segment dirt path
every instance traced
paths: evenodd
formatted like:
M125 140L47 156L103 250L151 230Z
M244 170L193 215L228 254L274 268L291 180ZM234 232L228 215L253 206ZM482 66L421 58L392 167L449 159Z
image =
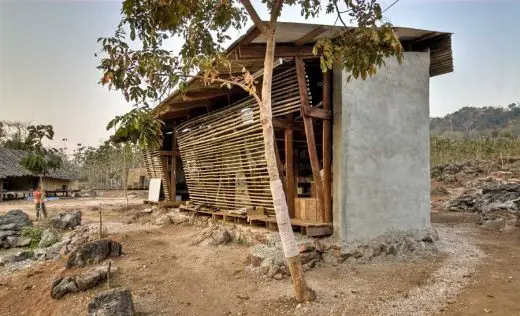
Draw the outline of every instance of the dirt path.
M520 231L504 232L487 231L480 229L472 229L470 234L477 242L477 246L484 250L487 256L475 274L471 276L471 282L464 289L457 299L453 301L445 311L445 315L483 315L487 314L500 315L520 315ZM477 219L474 215L455 213L434 213L431 219L435 222L442 222L453 227L475 227Z
M308 282L317 291L318 301L300 306L292 299L291 282L287 278L279 281L254 278L243 270L249 248L237 243L220 247L189 245L200 229L193 226L173 225L160 228L135 223L130 225L118 223L118 212L107 211L107 226L111 228L112 238L122 243L125 255L114 260L114 266L119 269L114 280L115 285L129 287L132 291L136 308L140 315L396 315L393 311L398 310L401 304L413 303L413 296L417 291L431 285L430 281L447 262L445 255L432 259L419 259L406 262L390 262L361 265L341 265L335 266L322 264L307 273ZM520 315L520 294L518 250L520 233L494 233L483 231L476 227L474 217L458 214L434 213L431 218L447 230L456 231L478 241L477 245L488 255L473 274L467 276L468 283L456 298L449 301L442 313L446 315L482 315L488 312L497 315ZM63 273L64 259L43 263L0 278L0 315L86 315L88 302L103 286L81 293L70 294L59 300L52 300L49 294L51 281L59 274ZM95 226L97 212L88 212L83 216ZM417 313L397 313L401 315L417 315ZM82 271L78 269L66 273ZM451 237L455 242L458 237Z

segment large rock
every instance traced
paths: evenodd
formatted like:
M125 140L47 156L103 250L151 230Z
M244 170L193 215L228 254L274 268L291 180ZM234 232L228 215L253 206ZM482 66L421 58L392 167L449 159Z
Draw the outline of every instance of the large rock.
M60 236L57 231L51 228L50 228L43 230L42 234L38 247L43 248L51 246L58 242L60 240Z
M31 244L31 239L30 237L18 236L10 236L6 238L7 243L12 247L23 247L27 246Z
M9 210L6 215L0 216L0 230L19 230L24 227L28 226L32 226L32 222L29 220L29 216L21 210Z
M120 288L113 289L102 292L95 296L89 304L88 309L89 316L131 316L135 315L134 305L131 293L128 289Z
M13 254L8 255L0 258L0 266L4 266L6 264L18 262L34 258L35 254L33 251L21 251L21 252Z
M77 226L81 225L81 215L82 215L80 211L70 211L68 212L63 212L58 214L50 219L49 222L52 227L58 229L72 229Z
M120 243L107 239L103 239L84 244L73 251L70 254L65 267L70 268L76 266L84 266L88 264L98 263L110 257L116 257L120 256L122 251L122 247Z
M103 266L101 267L97 267L76 275L63 277L59 277L52 282L51 289L51 297L57 299L62 297L68 293L84 291L92 288L100 284L106 280L108 275L108 266ZM112 268L111 273L113 273L117 270Z

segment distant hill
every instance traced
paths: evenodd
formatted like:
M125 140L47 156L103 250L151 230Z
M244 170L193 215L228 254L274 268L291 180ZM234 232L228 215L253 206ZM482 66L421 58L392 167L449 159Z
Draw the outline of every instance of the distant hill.
M464 107L454 113L448 114L443 117L435 117L430 119L430 128L432 135L447 137L464 137L487 136L496 136L500 135L507 136L520 136L520 103L510 103L507 107Z

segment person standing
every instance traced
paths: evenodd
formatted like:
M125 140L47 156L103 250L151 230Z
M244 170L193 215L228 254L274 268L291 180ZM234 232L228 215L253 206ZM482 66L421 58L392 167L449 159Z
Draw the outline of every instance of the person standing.
M42 191L40 186L38 186L33 192L33 198L35 203L36 215L36 219L39 220L40 218L40 210L45 220L47 217L46 209L45 205L44 200L44 195Z

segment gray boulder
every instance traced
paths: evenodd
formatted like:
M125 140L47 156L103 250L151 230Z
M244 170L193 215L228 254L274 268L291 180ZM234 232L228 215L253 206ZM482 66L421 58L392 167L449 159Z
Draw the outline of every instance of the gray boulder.
M67 260L66 267L69 268L76 266L82 267L88 264L99 263L110 257L116 257L120 256L122 251L122 247L120 243L107 239L103 239L84 244L73 251L72 251Z
M28 226L32 226L32 222L29 220L29 216L21 210L11 210L6 213L6 215L0 216L0 230L19 230L24 227ZM5 226L9 224L11 226Z
M71 211L67 212L63 212L56 215L49 220L50 225L54 228L63 230L66 229L72 229L77 226L81 225L81 217L82 213L79 211Z
M8 255L1 258L0 259L0 266L4 266L6 264L18 262L34 258L35 254L33 251L21 251L21 252L13 254Z
M56 230L50 228L43 230L42 234L38 247L43 248L51 246L56 243L60 240L60 236Z
M61 277L54 280L51 286L51 297L57 299L62 297L68 293L73 292L78 292L78 289L74 281L73 277L68 276L66 277Z
M17 236L10 236L6 238L7 243L12 247L24 247L30 245L31 241L31 238L29 237Z
M100 293L94 297L88 306L88 316L131 316L135 315L135 311L132 296L130 290L123 288L117 288L109 290Z
M52 282L51 289L51 297L57 299L58 299L69 293L84 291L92 288L100 284L106 280L108 275L108 266L103 266L101 267L97 267L76 275L63 277L59 277ZM116 269L112 269L111 272L112 273L116 272Z

